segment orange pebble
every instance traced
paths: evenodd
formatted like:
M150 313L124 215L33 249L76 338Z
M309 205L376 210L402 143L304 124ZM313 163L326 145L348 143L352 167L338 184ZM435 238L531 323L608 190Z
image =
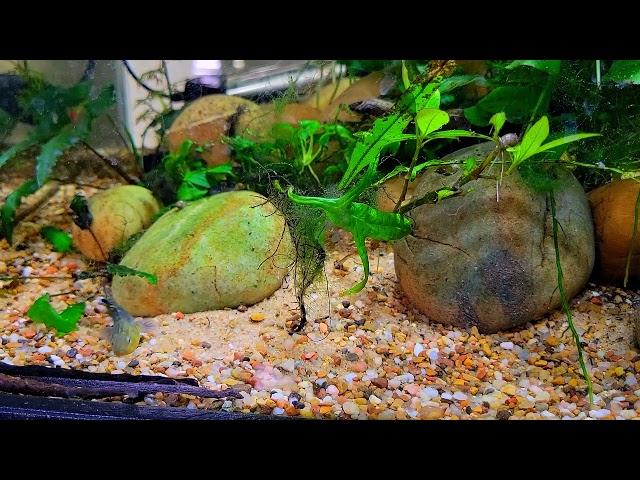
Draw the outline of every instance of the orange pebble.
M184 313L180 312L175 312L175 314L174 314L176 318L176 319L181 320L185 317Z
M36 329L31 326L25 328L21 331L21 335L29 339L33 338L36 334Z

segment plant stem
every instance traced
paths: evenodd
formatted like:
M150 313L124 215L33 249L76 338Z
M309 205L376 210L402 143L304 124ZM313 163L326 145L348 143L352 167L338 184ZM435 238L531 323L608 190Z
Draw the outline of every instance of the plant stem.
M153 89L147 85L135 74L130 66L126 60L122 60L125 67L128 72L139 85L150 93L165 97L170 97L163 92L159 91Z
M418 134L418 138L416 138L416 144L413 157L409 167L409 169L403 185L403 189L393 210L393 212L398 212L404 201L408 190L408 186L410 182L412 177L413 171L417 162L422 144L422 136Z
M596 68L596 79L597 87L600 88L601 86L601 65L600 60L596 60L595 62Z
M552 191L549 195L553 224L553 234L557 274L557 280L562 308L566 316L568 324L577 347L579 363L584 377L587 384L587 388L590 404L593 404L593 389L589 373L586 366L583 356L583 352L580 337L574 325L571 311L564 286L564 280L562 268L560 260L560 254L558 238L558 221L556 215L556 206L554 192Z
M128 175L117 163L113 161L101 154L85 141L82 141L83 145L86 147L97 156L108 166L121 176L128 183L132 185L138 185L140 181Z
M625 275L623 285L626 289L627 286L630 272L630 268L632 257L633 252L635 245L637 234L638 218L640 207L640 190L639 190L636 201L634 211L634 218L632 235L629 250L627 257L625 271Z
M454 191L459 191L461 187L467 183L480 177L483 171L494 161L497 156L504 148L502 144L498 144L479 165L466 175L460 177L450 189ZM420 198L413 200L407 204L399 208L397 212L403 214L422 205L429 203L435 203L438 198L438 191L432 191Z

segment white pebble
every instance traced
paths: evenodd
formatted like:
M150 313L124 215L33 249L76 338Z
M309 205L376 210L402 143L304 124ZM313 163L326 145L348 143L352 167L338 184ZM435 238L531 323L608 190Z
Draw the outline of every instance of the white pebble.
M447 400L451 400L453 397L451 393L449 392L444 392L441 394L441 398Z
M628 374L625 380L625 384L629 386L634 386L638 384L636 377L634 375Z
M439 352L437 348L433 348L429 350L428 355L429 359L434 362L438 360Z
M453 399L460 401L465 400L467 400L467 395L461 392L457 391L453 394Z
M348 402L343 403L342 408L345 414L353 416L358 415L360 414L360 410L357 404L348 401Z
M413 355L416 357L418 357L423 350L424 352L424 346L420 343L416 343L413 350Z
M29 277L33 271L33 268L28 266L26 267L24 267L21 271L21 276L25 277Z
M374 405L378 405L383 402L381 400L381 399L374 395L371 395L369 398L369 402Z
M151 338L153 339L149 340L149 344L153 346L156 345L157 341L155 338Z
M438 390L432 387L427 387L423 389L422 389L420 393L420 395L421 399L430 400L435 397L439 396L439 394Z
M503 349L509 350L511 350L514 348L514 344L511 342L504 342L500 343L500 345Z
M340 393L339 392L338 388L334 385L329 385L326 390L327 394L331 395L332 396L336 396Z
M272 414L277 415L282 415L286 412L285 411L283 408L277 407L273 409Z
M50 347L45 345L37 349L38 353L45 354L52 352L54 350Z
M344 379L349 383L352 383L357 374L353 372L350 372L344 375Z
M603 418L611 414L610 410L606 409L598 409L596 410L590 410L588 415L592 418L597 419Z
M283 362L281 362L279 366L284 370L288 372L294 372L295 368L295 361L292 359L288 359Z

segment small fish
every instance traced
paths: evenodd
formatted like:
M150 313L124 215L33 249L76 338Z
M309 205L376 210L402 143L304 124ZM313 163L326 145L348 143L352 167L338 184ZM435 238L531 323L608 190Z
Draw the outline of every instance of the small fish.
M108 294L108 296L102 299L102 303L106 306L113 321L113 326L107 329L106 335L112 346L113 352L118 356L123 356L131 353L138 347L142 330L146 332L155 330L155 326L151 320L136 320Z

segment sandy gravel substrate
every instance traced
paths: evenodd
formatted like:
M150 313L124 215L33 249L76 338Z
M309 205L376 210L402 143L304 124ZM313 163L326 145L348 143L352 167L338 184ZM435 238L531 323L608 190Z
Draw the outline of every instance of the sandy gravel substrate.
M366 289L349 299L338 294L359 279L363 270L356 255L349 256L338 270L333 264L355 251L348 235L335 232L328 243L327 282L319 282L309 300L311 321L303 335L288 335L284 323L297 312L292 287L287 283L270 298L252 307L184 315L179 312L154 318L160 328L154 336L145 336L133 354L117 358L99 334L111 321L100 303L99 280L41 279L0 283L0 361L16 365L48 365L99 372L193 376L206 388L219 389L231 387L242 389L244 399L226 401L160 394L145 397L146 404L321 418L434 419L532 419L632 419L640 416L640 354L633 344L634 305L640 300L639 292L591 285L572 303L575 321L584 341L596 393L594 405L587 404L585 383L579 373L576 349L563 315L559 311L540 321L509 332L489 335L432 324L408 305L396 285L391 247L381 243L370 250L372 275ZM3 239L0 243L0 275L65 277L90 265L79 253L65 254L54 253L38 233L43 225L56 225L70 232L68 204L78 187L93 195L95 188L64 184L53 199L16 228L13 249ZM77 332L58 338L42 325L32 323L24 314L33 301L44 293L67 293L52 298L58 310L70 303L87 300L86 314ZM19 184L19 180L3 179L0 189L2 199ZM81 182L106 187L113 182L89 177Z

